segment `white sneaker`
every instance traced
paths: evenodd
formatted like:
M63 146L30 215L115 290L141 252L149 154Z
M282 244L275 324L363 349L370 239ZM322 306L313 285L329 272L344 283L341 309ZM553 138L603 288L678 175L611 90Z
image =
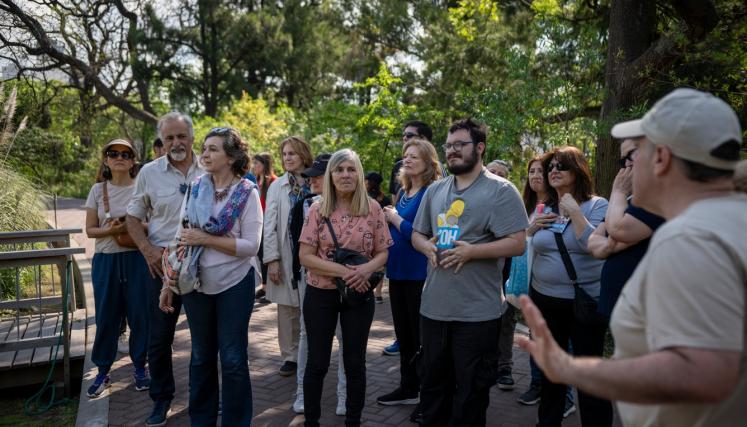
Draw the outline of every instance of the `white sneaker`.
M292 406L292 410L297 414L303 414L304 412L304 396L302 387L298 387L297 391L296 398Z
M338 398L338 401L335 413L339 416L345 416L346 414L346 398Z
M128 332L124 332L119 336L118 340L118 344L117 351L120 353L125 354L129 354L129 336Z

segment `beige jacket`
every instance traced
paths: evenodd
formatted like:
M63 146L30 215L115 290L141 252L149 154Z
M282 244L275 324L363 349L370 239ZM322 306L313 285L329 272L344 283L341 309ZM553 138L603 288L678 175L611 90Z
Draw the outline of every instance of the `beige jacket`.
M292 250L289 238L288 219L291 209L289 197L290 187L288 172L274 181L269 187L266 198L266 208L264 213L263 238L263 263L267 264L272 261L280 260L283 283L274 283L267 277L266 297L274 303L299 307L299 295L298 290L292 288Z

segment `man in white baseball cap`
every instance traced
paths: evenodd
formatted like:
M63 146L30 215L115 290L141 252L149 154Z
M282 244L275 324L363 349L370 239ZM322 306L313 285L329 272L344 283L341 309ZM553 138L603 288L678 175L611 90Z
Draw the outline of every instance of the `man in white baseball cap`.
M540 313L528 298L522 298L522 307L534 337L521 342L552 381L571 384L590 393L616 401L624 426L714 426L744 424L747 417L747 366L745 313L747 273L747 196L733 192L732 176L738 162L742 133L737 116L728 104L710 94L690 89L677 89L660 100L641 119L618 124L611 131L615 138L634 139L637 147L633 169L633 194L635 204L668 220L654 235L647 253L624 288L612 315L611 326L616 346L614 359L574 358L556 344Z

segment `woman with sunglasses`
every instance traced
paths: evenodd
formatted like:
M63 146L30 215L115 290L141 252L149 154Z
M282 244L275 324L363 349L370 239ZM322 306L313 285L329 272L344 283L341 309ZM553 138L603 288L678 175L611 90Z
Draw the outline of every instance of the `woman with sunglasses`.
M571 342L575 356L601 356L603 352L606 324L601 318L590 320L577 318L574 309L574 297L578 291L598 301L600 289L600 279L603 262L590 255L587 245L588 238L603 219L608 205L607 200L594 195L592 179L588 163L581 151L574 147L562 147L552 150L543 157L542 163L547 195L543 216L534 218L538 228L532 238L532 246L535 252L532 268L530 296L541 311L556 341L562 343ZM566 385L551 383L545 376L542 380L538 413L539 426L560 426L564 414ZM610 426L612 422L612 408L609 402L578 391L582 426ZM564 250L569 254L570 264L566 263L561 254ZM575 272L578 289L573 285L571 277Z
M147 344L148 338L147 295L148 271L141 253L135 248L119 246L114 236L127 231L124 219L134 186L134 179L138 171L135 151L130 142L123 139L114 139L103 146L101 161L95 183L89 192L86 204L86 233L89 238L95 238L95 251L92 263L92 275L96 316L96 332L91 358L98 368L98 374L87 391L88 398L98 397L110 384L109 371L116 357L121 321L126 316L130 328L129 354L135 368L133 374L136 390L142 391L150 388L150 378L146 368Z
M191 336L189 413L192 425L199 426L216 425L219 405L219 395L222 395L222 424L229 426L249 426L252 418L252 396L248 365L248 327L253 305L255 284L259 281L259 263L257 258L260 242L263 217L257 187L244 177L249 169L248 147L236 130L229 128L215 128L210 130L205 138L200 162L206 172L192 183L185 197L180 214L181 221L176 237L182 244L198 247L196 257L200 284L195 290L182 296ZM171 305L172 293L165 283L161 293L159 306L163 312L170 313L174 310ZM219 393L218 371L221 375L222 393ZM220 371L217 365L220 354Z

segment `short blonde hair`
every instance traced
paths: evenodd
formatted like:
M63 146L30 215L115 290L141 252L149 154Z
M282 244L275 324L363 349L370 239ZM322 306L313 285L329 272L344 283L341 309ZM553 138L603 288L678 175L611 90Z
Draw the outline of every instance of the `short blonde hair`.
M313 158L309 144L302 137L298 136L290 136L283 140L280 144L279 149L280 157L282 160L284 147L286 144L290 144L292 149L301 157L303 163L305 168L309 168L313 163Z
M320 211L321 216L325 218L329 218L336 208L337 200L336 190L333 183L332 175L336 168L344 162L349 161L353 163L357 171L356 186L352 199L350 213L354 216L368 216L370 209L370 203L366 190L362 165L358 155L353 151L349 149L343 149L334 153L331 157L324 175L323 190L323 198L321 202Z
M440 162L435 147L427 140L420 138L412 138L404 144L402 152L403 158L409 147L415 146L421 158L424 160L426 168L423 174L423 186L426 187L435 181L442 178L443 174ZM404 168L400 167L397 178L406 193L412 188L412 179L405 175Z

